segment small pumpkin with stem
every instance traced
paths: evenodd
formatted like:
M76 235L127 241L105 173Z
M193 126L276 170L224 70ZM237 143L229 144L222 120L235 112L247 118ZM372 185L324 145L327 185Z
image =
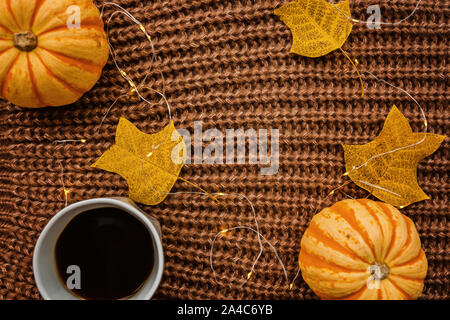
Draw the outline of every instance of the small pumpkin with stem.
M77 101L82 95L93 87L100 77L109 55L109 48L103 23L100 17L100 12L91 0L2 0L0 4L0 97L20 106L32 108L67 105Z
M388 204L367 199L341 201L315 215L302 237L299 262L303 278L312 290L322 299L377 300L397 300L418 299L423 289L424 281L427 271L427 260L424 252L421 247L421 242L415 226L411 219L402 214L394 207Z

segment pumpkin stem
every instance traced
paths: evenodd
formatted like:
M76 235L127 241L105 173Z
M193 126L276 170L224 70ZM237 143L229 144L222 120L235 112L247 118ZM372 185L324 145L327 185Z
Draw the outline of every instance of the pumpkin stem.
M14 46L20 50L22 51L29 52L33 50L37 47L38 41L38 39L34 33L30 31L24 31L26 32L15 33L14 36Z
M372 276L374 280L383 280L387 278L389 274L389 267L384 263L374 262L376 263L372 264L369 268L369 271Z

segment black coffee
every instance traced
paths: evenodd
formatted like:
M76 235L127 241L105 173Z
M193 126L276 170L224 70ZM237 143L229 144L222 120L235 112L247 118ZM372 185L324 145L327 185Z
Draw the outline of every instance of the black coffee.
M152 238L145 225L127 212L114 208L98 208L81 213L71 220L58 238L55 248L55 255L58 273L64 284L76 295L85 299L123 299L131 296L141 287L152 271L154 263L154 250ZM79 275L79 289L73 288L76 280ZM76 275L78 266L80 272Z

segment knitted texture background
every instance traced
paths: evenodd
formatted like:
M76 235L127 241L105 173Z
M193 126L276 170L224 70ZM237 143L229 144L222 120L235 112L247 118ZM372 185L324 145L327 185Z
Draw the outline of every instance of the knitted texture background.
M330 187L343 183L344 164L341 144L364 144L377 136L394 102L411 123L414 131L423 131L423 123L417 106L403 93L365 76L366 96L361 99L360 83L354 70L339 50L320 58L306 58L289 53L291 42L291 31L271 12L290 0L173 0L167 1L115 0L143 22L152 37L163 75L176 126L193 132L194 121L202 121L204 130L215 128L225 133L226 129L280 129L280 167L277 175L263 176L260 171L262 165L238 164L189 164L182 169L181 176L211 192L240 193L247 195L255 206L262 234L276 247L291 279L296 274L300 239L315 211L347 197L341 191L326 199ZM98 84L73 106L28 110L0 100L0 299L41 299L33 278L32 263L33 249L40 233L52 216L64 207L61 169L64 168L64 183L70 188L69 203L96 197L127 196L128 185L120 176L89 167L113 143L117 122L122 115L148 134L160 130L169 121L164 103L153 107L139 102L136 96L122 97L111 111L100 130L95 132L105 112L115 99L129 90L110 59ZM140 206L161 221L165 253L165 268L163 280L154 298L213 299L318 299L299 276L292 291L284 279L282 269L267 245L250 281L241 287L259 250L257 236L243 231L233 232L218 241L214 255L218 284L209 269L210 241L221 228L242 225L255 226L249 205L239 195L224 197L226 209L203 195L169 195L163 203L155 207ZM449 1L423 0L417 12L402 24L373 30L362 24L356 24L343 48L360 62L361 71L367 70L384 79L409 91L425 109L431 132L449 135L448 78ZM402 211L416 223L429 264L422 299L448 299L450 282L449 169L450 169L448 137L437 152L420 163L418 174L419 184L432 199L409 206ZM110 24L111 40L118 52L118 63L138 82L148 74L146 85L161 89L162 80L151 61L151 50L140 30L122 15L115 15ZM417 0L351 1L353 17L367 19L367 7L372 4L380 4L383 21L397 21L407 16L414 8ZM344 188L345 193L354 197L368 197L367 192L351 184ZM87 143L54 144L58 139L80 139L90 137ZM172 191L197 191L188 184L179 180ZM113 10L105 11L106 19Z

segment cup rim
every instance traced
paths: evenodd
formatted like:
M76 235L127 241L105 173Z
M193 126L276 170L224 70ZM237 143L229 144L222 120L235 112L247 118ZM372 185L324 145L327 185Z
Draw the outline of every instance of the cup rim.
M153 284L143 296L141 300L147 300L151 298L159 286L162 278L164 266L164 259L163 248L160 234L153 224L145 214L131 204L117 198L106 198L97 198L80 201L69 205L61 210L52 217L41 232L36 243L33 253L33 272L36 285L40 293L45 300L50 300L52 299L48 293L45 284L41 281L40 272L41 272L38 261L39 252L41 251L41 247L45 237L54 224L66 214L83 206L96 205L107 205L120 208L131 214L146 226L154 240L157 248L157 255L160 262L156 266L156 276ZM75 215L78 215L84 211L81 211ZM65 229L63 227L60 232ZM140 292L141 289L136 292Z

